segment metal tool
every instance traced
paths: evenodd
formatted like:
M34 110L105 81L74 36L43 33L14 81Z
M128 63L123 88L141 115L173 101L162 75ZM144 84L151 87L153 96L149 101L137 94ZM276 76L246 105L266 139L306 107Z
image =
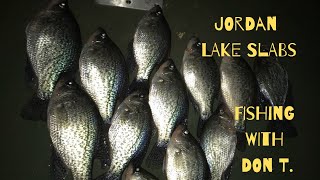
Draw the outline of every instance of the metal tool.
M135 9L144 10L148 10L155 6L155 5L159 5L159 6L163 7L163 0L95 0L96 3L102 5L112 6L128 8Z

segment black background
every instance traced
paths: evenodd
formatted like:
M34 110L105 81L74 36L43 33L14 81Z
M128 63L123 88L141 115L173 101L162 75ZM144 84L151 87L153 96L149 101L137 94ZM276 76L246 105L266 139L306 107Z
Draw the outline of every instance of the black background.
M297 57L282 60L288 72L294 98L295 114L294 124L298 130L299 136L291 139L285 139L285 146L275 148L251 147L244 153L237 153L233 173L231 179L296 179L318 177L319 157L319 133L319 118L318 114L319 92L319 64L320 58L319 47L319 10L315 2L303 1L242 1L192 0L166 0L164 12L172 30L172 45L171 56L179 67L188 38L195 32L204 42L240 42L244 45L248 42L276 43L281 42L295 42L297 46ZM1 10L1 54L0 58L1 88L1 126L1 160L1 179L49 179L49 162L50 152L48 131L45 123L22 120L19 115L20 109L32 93L25 85L24 75L25 59L25 35L24 31L29 19L43 6L44 2L39 0L27 1L2 1L0 6ZM80 26L84 43L90 34L99 26L104 27L109 35L126 55L128 41L132 38L135 26L144 12L135 10L120 8L99 6L94 4L92 0L70 0L70 6ZM213 20L225 16L240 16L265 17L271 15L277 15L277 32L217 32L213 30ZM294 169L293 173L272 173L249 174L241 173L240 157L270 157L289 157L291 161L290 166ZM257 122L251 122L248 126L249 131L264 130ZM177 32L186 32L183 37L179 40Z

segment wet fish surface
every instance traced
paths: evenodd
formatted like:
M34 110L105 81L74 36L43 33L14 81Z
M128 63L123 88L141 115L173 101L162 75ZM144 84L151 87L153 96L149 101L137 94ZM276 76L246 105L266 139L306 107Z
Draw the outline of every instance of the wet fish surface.
M151 135L151 128L152 116L150 108L148 104L148 94L143 90L137 90L129 95L119 106L116 111L112 119L112 123L109 130L109 134L110 154L111 163L110 168L107 173L97 178L100 179L120 179L127 165L131 162L136 163L133 165L138 165L142 159L149 143Z
M229 116L233 118L235 111L235 107L240 106L251 106L255 105L256 101L257 89L257 84L255 76L248 63L241 57L230 57L226 56L222 58L220 66L221 80L221 88L222 100L226 107L226 113L229 113ZM235 121L235 127L237 131L241 132L245 131L245 122L241 116L239 120Z
M211 175L211 180L219 180L224 179L224 174L228 168L232 163L234 156L236 148L237 142L237 138L236 131L234 127L234 123L232 118L228 117L227 114L220 110L220 113L211 117L204 126L203 131L200 138L200 143L203 150L206 156L207 161L210 169Z
M98 28L91 36L88 41L85 45L81 53L79 64L80 77L82 85L96 104L103 119L105 123L111 123L111 119L118 99L124 95L127 81L128 79L128 75L124 58L120 50L113 41L109 38L107 34L102 28Z
M164 165L166 176L168 180L183 180L188 179L207 180L209 175L207 162L204 154L200 146L200 145L187 129L185 125L179 125L175 130L169 142L165 158Z
M253 69L255 73L259 88L259 92L258 99L260 106L284 106L293 105L292 97L289 90L289 80L287 71L281 64L279 60L275 57L270 57L266 58L259 58L255 59ZM276 132L281 135L282 131L286 137L294 137L298 135L297 129L291 122L287 121L282 121L276 120L278 121L269 121L267 127L267 131Z
M92 167L92 163L95 151L98 141L98 128L99 121L102 121L98 111L93 101L88 96L74 81L62 78L57 84L54 92L48 106L48 127L51 140L58 157L60 157L62 161L71 172L74 179L91 179Z
M148 80L153 69L159 64L168 56L171 46L171 31L167 22L163 14L163 12L160 6L156 5L156 6L149 10L142 18L138 24L134 35L133 42L133 56L136 66L136 76L134 82L138 83L148 81Z
M157 145L160 147L165 147L170 139L171 135L178 124L186 119L188 115L188 99L186 89L183 81L173 61L170 59L163 63L155 74L152 80L150 89L149 98L149 103L152 113L154 122L158 132L158 138Z
M81 36L79 27L77 22L69 8L67 0L51 0L45 9L41 10L29 23L26 28L26 42L28 58L35 76L37 87L37 97L43 100L48 100L51 96L61 73L71 72L76 70L81 49Z
M220 77L219 70L218 66L216 62L213 58L206 58L202 57L202 49L200 40L196 37L191 37L184 53L182 65L182 71L183 77L190 95L191 100L200 114L199 129L200 129L205 120L212 116L213 112L215 111L218 104L218 100L220 91Z
M163 63L154 75L152 79L150 88L149 97L149 103L152 113L154 123L156 131L156 142L148 156L147 161L150 165L158 167L162 166L165 153L167 145L174 130L177 125L182 122L185 122L188 116L189 101L188 100L186 88L184 82L173 61L174 60L169 59Z
M254 61L254 67L253 69L255 73L259 88L260 92L269 103L270 105L275 106L281 106L285 104L286 99L288 91L288 75L286 70L285 69L275 57L269 57L267 58L259 58Z

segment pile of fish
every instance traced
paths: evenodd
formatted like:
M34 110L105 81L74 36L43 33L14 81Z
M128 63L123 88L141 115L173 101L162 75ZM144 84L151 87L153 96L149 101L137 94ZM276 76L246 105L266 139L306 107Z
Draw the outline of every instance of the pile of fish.
M158 179L140 166L146 155L149 148L153 150L148 159L163 163L163 172L168 180L225 179L230 175L228 170L232 163L237 145L237 136L245 131L246 125L244 121L233 121L235 106L248 106L257 103L258 91L272 105L283 105L287 96L288 82L286 71L276 60L267 58L256 60L254 72L243 58L225 57L219 62L211 58L201 57L201 43L197 37L192 37L186 47L182 61L181 72L175 65L174 61L170 59L171 39L171 31L160 7L156 6L149 10L141 19L134 34L131 49L132 57L126 60L119 48L102 28L98 28L82 47L80 28L68 6L67 0L51 0L46 8L44 9L31 20L26 29L27 52L36 88L36 98L33 102L48 102L45 119L46 119L54 151L53 158L56 162L53 166L55 179L65 179L69 171L75 180L92 179L93 161L99 159L102 167L107 168L105 173L96 179L132 179ZM189 100L199 114L198 137L194 137L188 129ZM157 138L154 147L149 147L153 136ZM134 69L133 77L129 77L129 69ZM129 79L134 79L130 84Z

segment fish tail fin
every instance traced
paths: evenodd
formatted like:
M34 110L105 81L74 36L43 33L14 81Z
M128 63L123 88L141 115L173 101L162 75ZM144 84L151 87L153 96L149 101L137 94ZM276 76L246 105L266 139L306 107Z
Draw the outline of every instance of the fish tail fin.
M163 145L159 146L156 142L152 148L149 154L146 159L146 163L148 167L157 168L161 168L163 164L164 156L165 158L166 149L166 145Z
M244 152L246 149L247 144L245 131L237 131L236 134L237 138L237 142L236 147L239 151Z
M139 89L148 90L149 90L149 85L148 80L144 80L140 81L135 79L130 85L128 89L128 92L129 94Z
M47 100L43 100L39 98L38 98L36 94L34 94L30 100L22 107L20 114L21 117L26 120L39 121L46 121L47 117L47 112L48 102Z

